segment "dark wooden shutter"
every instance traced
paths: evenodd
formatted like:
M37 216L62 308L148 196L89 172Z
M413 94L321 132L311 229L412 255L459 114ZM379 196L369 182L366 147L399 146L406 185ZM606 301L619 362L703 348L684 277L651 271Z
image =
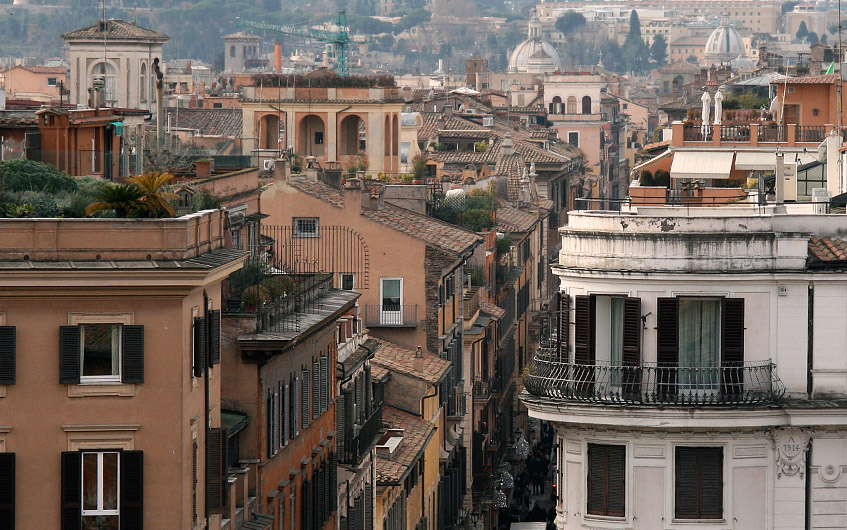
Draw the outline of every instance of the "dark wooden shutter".
M60 384L79 384L80 380L80 328L77 326L60 326Z
M675 519L693 519L698 518L699 513L698 504L699 506L698 493L699 488L698 479L698 470L699 462L697 448L685 447L677 447L675 458Z
M206 331L205 326L206 322L204 318L196 317L195 316L193 328L194 340L193 363L193 371L194 377L201 377L205 369L206 349Z
M574 339L575 351L575 364L594 364L595 360L594 319L594 311L596 306L594 297L588 296L575 296L575 335Z
M606 469L608 458L607 446L592 444L588 444L588 484L587 513L594 515L604 515L606 511Z
M302 484L302 492L303 492L301 504L301 511L303 530L311 530L311 517L312 513L311 510L312 506L311 491L311 481L305 478Z
M605 515L621 517L625 517L625 471L626 467L625 446L615 445L608 447L607 497L607 511Z
M221 461L221 504L222 508L227 506L228 502L228 493L229 457L229 449L227 431L226 429L222 428L221 448L220 452L221 456L220 463Z
M221 348L221 314L220 310L213 310L209 312L208 321L208 325L210 326L209 335L211 344L209 346L209 359L211 365L215 365L220 364Z
M560 291L559 308L558 337L559 341L558 346L558 352L559 360L566 362L569 360L569 323L570 298L568 294Z
M624 299L623 322L623 339L622 343L623 385L622 391L624 395L634 399L640 392L641 372L640 368L641 360L641 331L642 327L641 312L641 299L634 297L628 297Z
M312 409L313 419L317 419L321 412L321 366L320 362L313 362L312 377Z
M735 401L740 398L743 393L744 376L743 372L744 352L744 298L724 298L722 302L721 349L721 383L722 400Z
M679 353L679 307L677 298L657 298L657 358L658 372L656 378L658 396L676 395L676 381Z
M16 381L16 328L13 326L0 326L0 384L5 385L13 385Z
M210 428L207 433L206 458L206 506L208 514L217 514L221 513L222 503L222 487L221 483L223 479L222 474L222 449L225 442L223 440L226 434L224 429L220 428Z
M143 530L144 509L143 502L143 451L123 451L121 455L120 474L121 501L120 506L120 530Z
M62 452L61 459L61 471L62 475L61 484L61 508L62 530L81 530L81 452L73 452Z
M0 453L0 528L11 530L15 530L15 453Z
M302 415L302 428L305 429L309 427L310 423L310 390L311 380L309 370L303 370L302 373L301 411Z
M700 463L699 467L700 473L700 519L721 519L723 515L722 505L723 497L723 449L718 447L711 447L699 449Z
M121 378L123 383L130 384L139 384L144 382L144 326L140 325L124 325L122 328L122 363Z

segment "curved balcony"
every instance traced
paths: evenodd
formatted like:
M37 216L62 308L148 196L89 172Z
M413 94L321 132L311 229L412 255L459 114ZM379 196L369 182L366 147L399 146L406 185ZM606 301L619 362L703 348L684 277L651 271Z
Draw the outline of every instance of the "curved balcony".
M541 350L523 381L528 394L553 400L613 404L688 406L717 406L770 404L779 400L785 392L785 387L777 375L775 365L770 360L716 365L689 365L683 366L652 363L644 363L634 366L614 366L607 364L575 364L558 359L553 352Z

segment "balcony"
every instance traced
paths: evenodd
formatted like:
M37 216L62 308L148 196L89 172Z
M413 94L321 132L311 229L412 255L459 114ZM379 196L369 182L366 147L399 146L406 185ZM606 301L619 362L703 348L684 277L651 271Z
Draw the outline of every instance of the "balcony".
M488 401L490 399L492 392L492 385L490 380L485 380L480 378L476 378L473 383L473 397L474 401L483 403Z
M759 123L755 122L740 124L708 124L676 122L672 124L673 132L673 147L699 145L724 146L753 146L780 143L787 147L792 147L800 145L816 146L835 130L835 125L804 125L788 124L784 125Z
M346 464L357 465L361 462L366 453L370 451L379 437L378 435L382 424L383 403L379 402L375 407L371 415L359 429L357 435L350 437L345 437L345 441L342 448L340 448L339 461Z
M748 405L770 404L779 400L786 390L776 373L776 367L770 360L738 363L727 363L717 366L694 366L662 365L655 363L642 363L637 366L613 366L606 364L575 364L559 360L551 353L539 353L524 380L525 387L530 395L555 400L609 404L693 406Z
M405 305L388 305L368 304L364 306L365 312L365 326L373 328L382 327L413 328L418 326L417 309L417 304Z
M468 320L472 319L479 309L480 295L480 287L474 287L469 288L464 292L463 303L464 319Z

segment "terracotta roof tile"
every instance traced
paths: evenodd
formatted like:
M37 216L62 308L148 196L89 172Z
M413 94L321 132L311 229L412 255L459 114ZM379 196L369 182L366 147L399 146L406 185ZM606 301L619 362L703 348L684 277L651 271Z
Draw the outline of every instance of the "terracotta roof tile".
M111 19L108 23L105 33L105 39L151 40L164 42L171 39L167 35L139 26L133 23L118 19ZM93 39L102 40L104 37L104 32L101 28L100 21L98 23L88 27L76 30L63 34L62 38L66 40L89 40Z
M372 378L376 381L384 381L388 377L390 373L388 369L382 366L378 365L371 365L371 370Z
M381 346L376 352L371 361L371 365L382 366L390 371L418 378L434 385L440 383L447 374L451 366L450 361L423 350L423 371L415 370L415 360L416 350L398 345L381 339Z
M834 84L838 79L838 74L823 74L819 75L812 75L782 79L772 81L772 84Z
M502 318L505 314L505 309L499 307L494 304L487 302L480 302L479 306L480 306L481 311L488 314L498 318Z
M510 206L501 200L496 213L496 230L506 232L528 232L538 222L538 218L530 214Z
M215 136L231 138L242 137L242 119L243 115L241 109L228 109L167 109L168 116L175 127L196 130L200 136Z
M421 241L445 251L456 254L461 254L468 251L481 241L480 237L474 233L456 226L419 213L386 203L377 210L362 209L362 216L390 227L397 231L405 233Z
M298 177L289 178L287 183L293 187L309 195L327 202L337 207L343 207L344 201L343 194L338 190L321 182L314 181L306 178Z
M404 430L401 442L390 455L378 450L375 462L375 468L378 484L395 484L403 480L411 466L421 459L435 429L433 424L423 419L387 405L383 411L382 423L388 428Z
M825 237L818 238L813 236L810 240L808 245L809 251L809 257L811 261L828 264L847 264L847 240Z

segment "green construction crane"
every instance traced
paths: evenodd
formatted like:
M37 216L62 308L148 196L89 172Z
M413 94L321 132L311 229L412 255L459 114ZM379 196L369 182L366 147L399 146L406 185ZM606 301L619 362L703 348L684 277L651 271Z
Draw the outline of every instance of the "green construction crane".
M337 70L341 76L349 76L349 49L350 39L345 10L340 10L338 14L336 25L337 31L329 31L300 26L274 24L261 21L239 19L238 26L271 31L284 34L298 36L329 43L334 45L336 50Z

